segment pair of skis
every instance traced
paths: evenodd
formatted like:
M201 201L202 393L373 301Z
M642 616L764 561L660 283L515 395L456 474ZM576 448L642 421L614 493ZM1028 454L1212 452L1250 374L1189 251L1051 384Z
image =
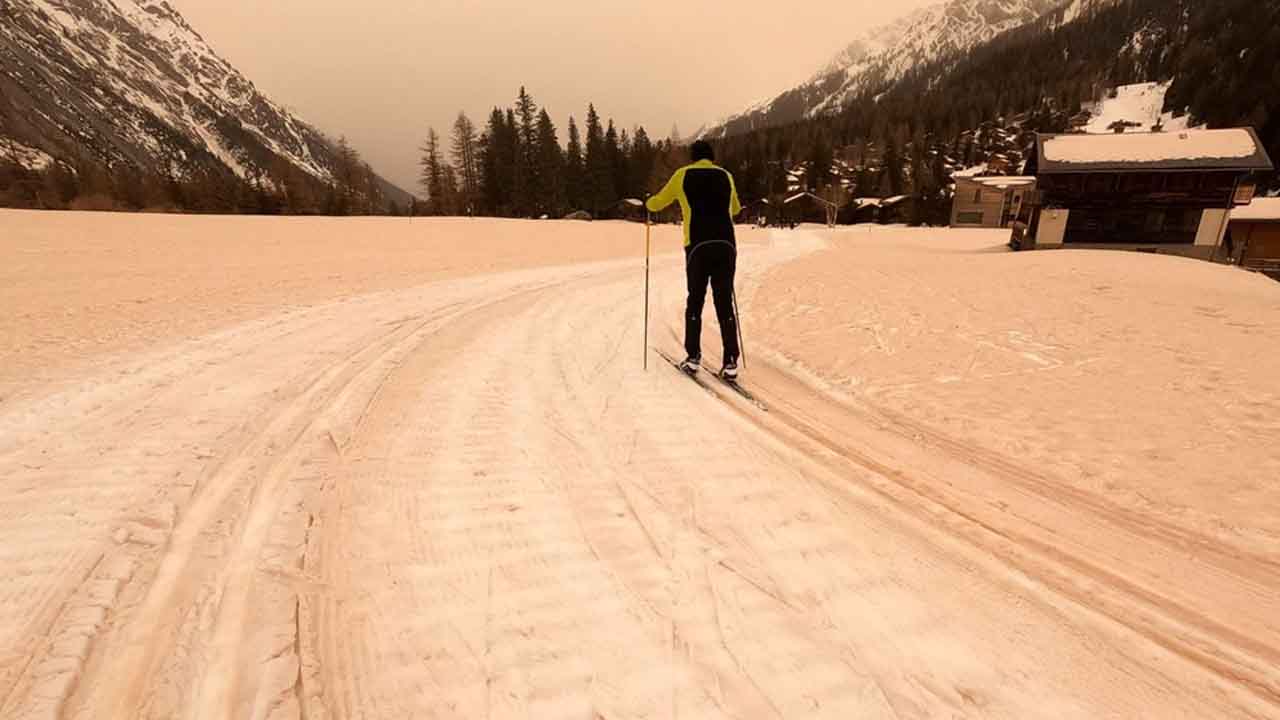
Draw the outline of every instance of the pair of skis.
M737 380L727 378L718 373L709 373L719 380L721 384L728 388L763 412L768 412L768 407L740 384ZM682 367L680 362L676 360L662 350L655 351L674 368L679 372L692 380L711 394L719 396L709 384L703 381L699 373L686 370Z

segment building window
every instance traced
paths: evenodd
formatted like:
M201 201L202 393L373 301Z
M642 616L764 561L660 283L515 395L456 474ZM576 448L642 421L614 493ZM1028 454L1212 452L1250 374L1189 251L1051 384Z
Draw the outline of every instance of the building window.
M1086 192L1094 193L1097 192L1109 192L1113 191L1115 183L1114 176L1107 174L1092 174L1087 177L1086 184Z
M975 190L974 194L974 198L973 202L976 204L980 204L982 201L982 191L980 188Z
M1194 242L1203 212L1197 208L1160 208L1132 209L1114 208L1110 209L1076 209L1071 212L1064 240L1065 244L1086 243L1098 244L1149 245L1190 244Z
M957 224L968 225L980 225L983 223L984 213L980 211L970 211L968 212L961 212L957 214Z
M1147 173L1135 173L1123 176L1122 185L1124 190L1135 193L1145 193L1153 191L1155 186L1155 175Z
M1168 209L1165 215L1165 230L1168 232L1193 235L1197 233L1204 213L1201 209Z

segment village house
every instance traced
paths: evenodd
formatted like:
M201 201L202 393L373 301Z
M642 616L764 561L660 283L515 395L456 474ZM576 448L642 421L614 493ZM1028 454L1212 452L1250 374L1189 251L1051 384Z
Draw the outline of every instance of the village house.
M1017 244L1023 248L1102 248L1139 250L1211 258L1220 252L1232 208L1252 201L1256 174L1273 171L1273 164L1252 128L1238 128L1155 133L1039 135L1035 154L1027 162L1027 174L1036 177L1036 187L1019 220L1026 224L1027 237Z
M1020 213L1028 193L1035 188L1035 178L1019 176L969 177L956 176L950 225L954 228L1007 228Z
M1280 279L1280 198L1256 198L1248 205L1233 209L1229 222L1228 236L1224 244L1224 259L1247 268L1267 273Z

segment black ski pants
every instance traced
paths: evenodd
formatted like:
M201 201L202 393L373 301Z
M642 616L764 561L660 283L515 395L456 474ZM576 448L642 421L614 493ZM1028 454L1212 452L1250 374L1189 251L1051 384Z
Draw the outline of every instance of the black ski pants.
M701 358L701 339L702 319L707 287L710 283L722 338L725 362L737 361L740 353L734 305L734 280L736 269L736 246L728 241L702 242L686 250L686 263L688 294L686 309L685 350L690 357Z

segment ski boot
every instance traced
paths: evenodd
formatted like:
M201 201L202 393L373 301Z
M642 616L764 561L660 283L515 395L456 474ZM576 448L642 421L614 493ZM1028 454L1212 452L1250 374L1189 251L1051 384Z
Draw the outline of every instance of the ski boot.
M678 366L680 370L691 376L696 376L700 367L700 358L690 356L683 361Z
M736 383L739 375L739 367L736 359L731 359L726 361L721 371L720 376L724 381L731 383Z

